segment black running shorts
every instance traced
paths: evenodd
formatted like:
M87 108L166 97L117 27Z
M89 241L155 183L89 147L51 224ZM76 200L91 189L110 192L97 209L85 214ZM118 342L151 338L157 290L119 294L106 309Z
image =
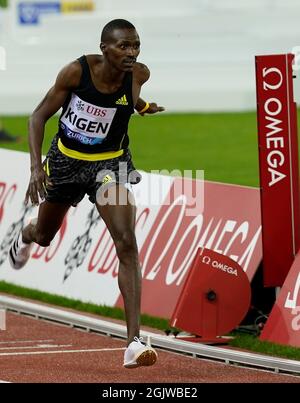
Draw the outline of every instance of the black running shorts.
M48 173L52 186L47 186L46 200L50 202L61 203L68 203L75 206L81 201L86 193L89 197L89 200L94 204L96 200L96 192L101 186L113 183L134 184L140 183L141 175L136 171L131 159L131 154L128 149L119 157L111 159L98 161L87 161L71 158L65 155L58 149L57 144L58 138L55 137L47 154L44 163L44 170Z

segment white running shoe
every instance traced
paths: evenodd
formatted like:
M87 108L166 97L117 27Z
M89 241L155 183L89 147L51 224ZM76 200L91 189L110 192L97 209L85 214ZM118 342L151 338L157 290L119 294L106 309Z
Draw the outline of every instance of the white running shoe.
M29 243L24 243L22 240L22 231L21 231L13 242L11 247L9 251L9 260L10 264L13 269L20 269L26 264L30 257L31 250L34 244L33 242Z
M154 364L157 359L157 354L155 350L151 346L143 344L141 341L143 340L142 338L134 337L134 341L131 342L125 351L124 356L124 367L129 369L136 368L142 366L150 366Z

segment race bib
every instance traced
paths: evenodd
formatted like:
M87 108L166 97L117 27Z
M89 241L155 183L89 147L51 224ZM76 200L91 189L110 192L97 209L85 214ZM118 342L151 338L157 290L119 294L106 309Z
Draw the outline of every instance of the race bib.
M117 108L109 108L105 107L103 108L81 100L77 95L72 94L72 97L67 108L66 109L60 119L60 127L61 129L67 137L77 140L81 143L90 145L99 144L106 138L115 115Z

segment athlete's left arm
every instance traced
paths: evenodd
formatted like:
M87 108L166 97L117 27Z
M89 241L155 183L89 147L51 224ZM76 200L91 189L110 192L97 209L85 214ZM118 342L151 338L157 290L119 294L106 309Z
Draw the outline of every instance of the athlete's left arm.
M150 72L147 66L141 63L136 63L134 68L133 75L133 97L135 104L135 108L142 116L145 114L153 114L159 112L165 111L165 107L159 106L155 103L148 103L139 97L142 85L148 80L150 76ZM145 110L145 111L141 113L139 112Z

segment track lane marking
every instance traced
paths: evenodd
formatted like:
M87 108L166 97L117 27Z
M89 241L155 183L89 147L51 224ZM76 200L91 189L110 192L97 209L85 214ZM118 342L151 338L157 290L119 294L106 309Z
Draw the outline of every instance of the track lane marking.
M26 349L49 348L69 347L73 346L71 345L73 344L67 344L69 345L47 345L31 346L27 346L9 347L0 347L0 350L13 350L22 349Z
M0 353L0 356L10 356L29 355L35 355L50 354L54 354L73 353L92 352L112 351L125 350L125 348L106 348L102 349L96 349L76 350L67 350L59 351L61 350L53 351L48 351L20 352L4 353Z
M3 344L10 344L27 343L33 343L48 342L52 342L55 340L53 339L49 339L45 340L26 340L10 341L2 341L0 342L1 346Z

